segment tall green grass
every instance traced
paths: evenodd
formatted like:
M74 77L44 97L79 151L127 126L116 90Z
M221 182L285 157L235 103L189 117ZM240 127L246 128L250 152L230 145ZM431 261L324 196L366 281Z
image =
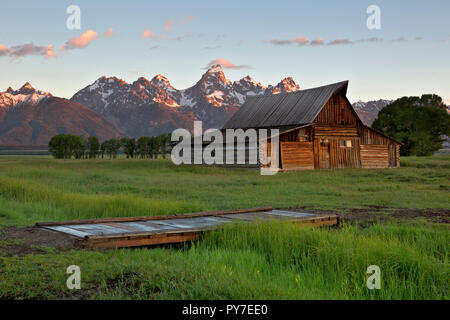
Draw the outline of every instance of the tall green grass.
M65 289L65 268L72 263L81 266L84 297L107 299L433 299L449 299L449 275L448 250L440 251L440 246L449 242L448 229L423 226L425 235L421 237L413 236L417 227L407 224L376 225L362 230L356 226L349 226L339 229L301 227L284 222L270 222L254 224L233 224L213 232L194 244L180 249L154 248L125 249L105 251L74 251L56 254L51 252L45 255L31 255L24 257L0 258L0 298L79 298L82 294ZM369 276L366 272L368 265L378 265L381 270L381 290L369 290L365 283Z
M47 214L38 218L52 218L58 220L62 220L109 217L159 215L201 211L206 208L202 205L194 202L190 203L179 201L164 201L164 199L144 198L129 194L103 195L88 195L64 191L48 185L44 185L29 181L17 179L5 178L0 180L0 195L3 199L26 204L37 204L36 210L40 206L49 209ZM37 218L34 214L31 218Z
M448 196L450 168L445 165L429 167L429 163L440 162L450 163L450 157L439 156L439 160L432 159L402 159L412 166L395 169L377 169L369 170L357 169L323 170L280 173L274 176L262 176L255 170L183 166L175 166L168 160L78 160L64 161L41 157L0 157L0 225L31 225L43 219L58 220L112 216L167 214L203 210L230 209L246 207L267 206L283 208L308 207L314 209L336 210L344 212L350 209L371 206L386 206L392 208L431 209L448 209L450 205Z

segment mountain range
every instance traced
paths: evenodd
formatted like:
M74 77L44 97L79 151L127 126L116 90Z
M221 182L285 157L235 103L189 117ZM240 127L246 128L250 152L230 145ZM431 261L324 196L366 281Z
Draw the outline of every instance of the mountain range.
M300 90L300 86L291 78L285 78L275 86L265 86L248 76L236 81L232 82L226 78L220 65L214 65L208 69L194 86L181 90L174 88L168 79L162 75L157 75L150 80L142 77L130 84L115 77L102 77L76 93L71 100L82 104L106 117L110 121L116 124L130 136L155 135L181 128L192 129L193 120L202 120L204 128L213 128L221 127L237 110L244 103L247 96L285 92Z
M275 94L300 90L300 86L290 77L285 78L275 85L264 86L249 76L233 82L227 79L220 64L209 68L195 85L183 90L173 87L168 79L162 75L157 75L150 80L141 77L130 84L116 77L101 77L91 84L80 90L69 99L55 97L50 93L34 89L27 81L18 91L9 88L4 92L0 92L0 145L46 145L53 135L61 133L70 133L78 135L96 135L101 140L127 135L133 137L156 135L172 131L177 128L192 129L194 119L203 121L203 128L219 128L233 115L249 96ZM379 110L391 102L389 99L365 102L360 101L354 104L355 109L365 123L371 125Z
M53 135L64 133L68 133L85 136L94 135L98 136L101 140L124 135L123 131L114 124L107 120L101 115L83 105L67 99L52 96L50 93L41 91L35 89L27 82L19 90L14 90L10 87L4 92L0 93L0 145L46 145Z

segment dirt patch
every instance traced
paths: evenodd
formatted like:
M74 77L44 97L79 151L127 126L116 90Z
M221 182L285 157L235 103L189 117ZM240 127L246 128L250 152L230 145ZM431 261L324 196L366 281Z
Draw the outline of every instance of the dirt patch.
M314 210L309 207L305 207L294 209L296 211L313 213L321 215L330 214L337 214L342 218L344 222L356 223L373 222L385 222L391 220L411 220L421 218L434 223L442 223L446 224L450 223L450 210L428 209L423 210L400 208L391 208L384 206L370 206L362 208L355 208L346 210L342 212L330 211Z
M58 232L41 228L29 227L24 228L8 227L0 229L0 243L1 255L8 256L31 254L42 254L46 252L44 249L46 247L55 248L59 250L67 250L79 247L75 238L63 234Z

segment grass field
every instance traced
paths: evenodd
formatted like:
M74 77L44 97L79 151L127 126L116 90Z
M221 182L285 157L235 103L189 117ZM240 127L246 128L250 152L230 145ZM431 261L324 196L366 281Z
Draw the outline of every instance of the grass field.
M280 173L274 176L262 176L255 170L176 166L167 160L56 160L43 156L0 156L0 228L4 234L40 221L121 216L155 215L261 206L337 211L350 221L340 228L313 229L281 223L230 226L214 232L190 246L129 249L102 251L41 247L11 255L11 247L26 246L26 239L0 237L0 298L12 298L198 299L449 299L449 269L448 256L450 237L448 223L436 223L435 215L448 217L450 209L450 155L440 155L426 158L402 158L400 169L351 169ZM82 273L82 290L66 289L66 267L73 264L80 266ZM381 290L370 290L366 288L367 267L374 264L381 267ZM364 222L358 220L358 214L364 214Z

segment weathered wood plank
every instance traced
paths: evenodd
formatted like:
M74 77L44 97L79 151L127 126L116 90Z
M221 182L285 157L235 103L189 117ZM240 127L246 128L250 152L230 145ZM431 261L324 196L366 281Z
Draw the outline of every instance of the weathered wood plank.
M213 216L238 213L254 212L263 211L271 211L273 207L259 207L255 208L226 210L213 211L194 213L180 214L161 216L150 216L128 217L103 218L95 219L76 220L68 221L41 222L36 223L36 226L52 226L72 224L90 224L97 223L124 222L137 221L160 220L173 219L194 217Z

